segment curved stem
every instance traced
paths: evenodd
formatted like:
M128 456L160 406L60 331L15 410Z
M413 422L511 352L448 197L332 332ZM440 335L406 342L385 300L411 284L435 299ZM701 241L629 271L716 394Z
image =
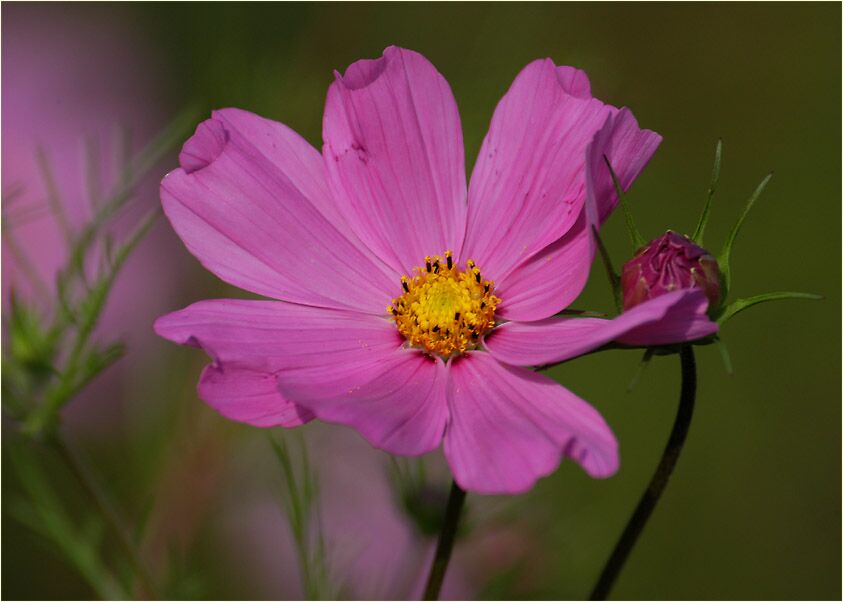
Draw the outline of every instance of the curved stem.
M679 406L672 430L658 466L603 570L590 596L590 600L606 600L619 574L665 489L682 450L692 418L696 393L696 366L692 346L687 345L680 348L680 356L682 380Z
M64 461L74 476L94 503L99 512L116 537L117 541L126 557L130 563L143 591L142 593L152 599L161 599L146 567L123 525L117 512L111 502L98 484L91 471L60 435L56 433L50 441L53 448Z
M428 579L424 595L424 600L437 600L438 598L452 552L459 519L466 495L464 491L453 481L446 509L446 513L440 534L435 555Z

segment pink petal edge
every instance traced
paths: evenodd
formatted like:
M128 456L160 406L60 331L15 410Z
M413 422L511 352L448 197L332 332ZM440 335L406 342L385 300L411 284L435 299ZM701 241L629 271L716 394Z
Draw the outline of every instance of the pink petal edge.
M238 109L216 111L211 119L200 124L195 135L185 143L181 158L185 167L169 173L161 182L161 198L165 213L183 242L205 267L229 283L261 295L315 306L354 309L382 315L390 299L400 290L398 275L375 257L362 244L348 236L350 232L335 211L327 189L321 158L313 148L285 126Z
M352 227L377 255L402 274L410 274L414 267L423 265L425 256L460 249L465 229L466 189L462 132L456 103L447 82L429 61L418 53L393 46L386 49L380 59L354 62L329 88L323 124L323 153L331 189L340 201Z
M395 349L360 354L356 357L338 365L327 354L322 364L304 368L287 369L279 373L279 387L284 395L294 399L322 420L353 427L375 447L393 454L415 456L434 450L440 445L449 416L446 394L447 370L441 359L432 359L416 350Z
M197 387L198 395L225 418L263 428L279 426L290 428L303 425L314 418L313 414L283 397L277 387L277 379L274 374L236 366L223 365L212 363L204 368Z
M546 318L566 307L578 297L586 283L596 249L592 239L591 226L599 227L615 207L618 200L604 157L608 157L623 189L628 190L657 148L662 138L653 132L640 129L632 113L625 107L609 118L596 134L586 150L586 197L583 210L574 226L565 235L519 265L496 285L502 300L499 315L508 320L531 321Z
M714 333L719 327L706 316L708 302L703 291L694 288L670 293L641 304L611 320L590 318L551 318L536 322L512 322L501 325L484 338L484 346L499 361L520 366L536 366L564 361L594 350L614 340L631 345L660 345L692 341Z
M386 320L359 313L317 308L274 301L244 300L206 300L159 318L153 326L157 334L173 342L202 348L214 361L203 372L198 388L200 397L228 418L261 427L277 425L295 426L313 418L312 414L278 391L277 378L282 369L297 366L322 365L326 356L339 363L351 361L367 350L394 350L400 343L400 336Z
M616 109L593 98L571 95L569 88L583 94L583 84L568 69L560 73L549 58L531 62L518 74L496 109L472 174L468 197L468 225L461 257L474 259L482 270L496 281L502 281L515 266L534 255L569 231L579 217L586 194L585 169L586 151L593 138Z
M470 352L450 365L451 380L448 397L452 417L445 436L444 451L456 481L464 489L481 494L516 494L529 490L538 479L555 471L563 456L576 460L592 478L605 478L615 473L619 467L618 444L608 425L594 408L551 379L526 369L501 364L488 353Z

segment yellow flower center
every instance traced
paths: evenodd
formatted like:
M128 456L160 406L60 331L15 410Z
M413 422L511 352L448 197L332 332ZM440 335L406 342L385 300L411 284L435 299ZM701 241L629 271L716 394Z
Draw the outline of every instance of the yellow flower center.
M477 347L480 337L495 325L494 313L500 299L493 295L494 283L483 279L479 269L472 260L468 260L464 270L460 270L454 263L452 253L446 250L443 257L425 257L425 268L416 267L414 277L402 276L401 280L404 293L393 300L386 310L392 314L399 331L407 340L411 346L424 349L429 353L438 355L445 359Z

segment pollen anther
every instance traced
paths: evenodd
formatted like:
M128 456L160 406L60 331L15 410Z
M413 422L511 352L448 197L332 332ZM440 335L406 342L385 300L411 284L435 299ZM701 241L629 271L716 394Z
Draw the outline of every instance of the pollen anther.
M409 345L446 359L477 347L480 337L495 325L495 310L501 299L493 295L494 282L482 279L480 270L472 260L467 260L465 269L461 270L455 261L451 251L446 251L443 258L438 256L424 258L424 268L417 267L413 276L401 276L403 294L393 300L387 310L395 321L399 331L407 340Z

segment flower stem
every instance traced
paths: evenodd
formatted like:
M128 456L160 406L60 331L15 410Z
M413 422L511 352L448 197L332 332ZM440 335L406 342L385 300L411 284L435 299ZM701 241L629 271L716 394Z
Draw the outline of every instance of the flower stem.
M682 450L692 419L696 393L696 365L692 346L686 345L679 350L682 379L679 406L672 430L658 466L603 570L590 596L590 600L606 600L617 578L667 485Z
M111 502L97 482L89 468L60 435L56 434L49 440L53 448L66 464L71 472L94 503L96 508L113 532L123 552L130 563L143 591L141 593L151 599L161 599L146 567L123 525L117 512Z
M424 595L424 600L438 600L439 595L451 555L457 531L458 523L467 493L454 481L452 485L446 509L445 517L439 537L436 551L429 575Z

